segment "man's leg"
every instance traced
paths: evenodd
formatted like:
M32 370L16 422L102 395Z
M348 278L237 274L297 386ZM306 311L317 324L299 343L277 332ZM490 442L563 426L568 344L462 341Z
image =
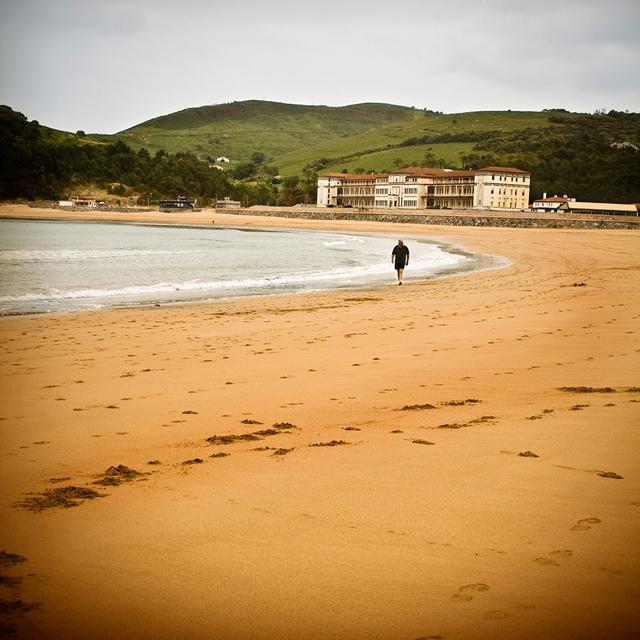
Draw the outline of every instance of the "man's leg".
M403 283L402 282L403 274L403 269L397 269L397 275L399 284Z

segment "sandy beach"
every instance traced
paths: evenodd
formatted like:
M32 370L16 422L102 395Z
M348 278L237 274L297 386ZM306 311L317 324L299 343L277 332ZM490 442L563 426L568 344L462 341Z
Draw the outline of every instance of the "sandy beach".
M470 228L313 221L203 213L197 214L101 214L102 219L188 223L346 231L430 237L510 260L508 267L396 286L392 269L387 286L360 290L247 298L195 304L0 318L1 360L0 580L2 630L19 638L369 639L630 638L640 626L640 231ZM3 206L0 216L60 218L62 212Z

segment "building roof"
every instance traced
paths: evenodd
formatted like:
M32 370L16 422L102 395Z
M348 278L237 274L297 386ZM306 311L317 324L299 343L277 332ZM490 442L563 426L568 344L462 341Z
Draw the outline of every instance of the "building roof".
M369 173L365 174L347 174L347 179L352 180L370 180L388 176L390 174L384 173Z
M446 173L445 170L438 168L424 167L420 167L414 166L412 167L408 167L392 171L390 175L409 175L417 177L434 177L442 175Z
M437 178L455 178L472 177L480 173L513 173L523 175L530 175L530 173L516 168L504 167L486 167L473 171L444 169L440 168L428 167L413 166L395 170L390 173L378 173L356 174L333 172L322 173L317 177L336 178L341 178L347 180L362 180L382 178L391 175L408 175L414 177Z
M396 170L390 173L393 175L409 175L415 177L429 177L433 178L446 177L473 177L474 173L469 171L445 169L428 167L407 167L407 168Z
M390 174L384 173L374 173L358 174L354 174L335 172L329 172L327 173L319 174L318 177L341 178L347 180L367 180L376 179L380 177L385 177Z
M520 169L511 167L490 166L478 169L475 173L513 173L527 175L531 173Z
M562 203L572 201L569 197L553 196L552 197L540 198L536 199L533 203L539 203L537 202L544 203L542 202L549 203Z
M604 203L590 202L583 202L569 201L562 205L562 207L568 210L589 210L593 211L598 210L605 212L621 211L632 212L636 212L637 208L635 204Z
M443 177L454 177L452 178L461 177L475 177L475 171L457 170L448 170L444 173Z

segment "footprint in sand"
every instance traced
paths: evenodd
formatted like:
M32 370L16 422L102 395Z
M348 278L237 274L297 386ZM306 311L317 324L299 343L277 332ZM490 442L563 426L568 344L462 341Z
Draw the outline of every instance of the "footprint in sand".
M599 518L591 517L593 518L588 518L579 520L570 530L577 531L585 531L590 529L592 525L596 525L602 522Z
M622 572L623 571L610 569L606 567L598 567L598 570L607 573L611 575L621 575L624 573Z
M547 557L539 557L534 559L534 562L544 566L560 566L560 561L572 557L573 553L571 550L557 550L549 553Z
M505 619L512 616L509 612L502 610L491 610L483 613L483 620L496 620Z
M490 587L486 584L482 583L474 583L460 587L457 592L450 597L451 601L456 602L464 602L471 601L476 594L480 592L488 591Z

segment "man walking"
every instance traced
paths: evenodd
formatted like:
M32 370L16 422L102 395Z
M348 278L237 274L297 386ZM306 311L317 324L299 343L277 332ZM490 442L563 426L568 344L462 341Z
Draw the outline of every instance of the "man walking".
M391 259L397 272L398 284L402 285L403 272L405 267L409 264L409 249L404 244L403 240L398 240L398 244L394 248L392 252Z

